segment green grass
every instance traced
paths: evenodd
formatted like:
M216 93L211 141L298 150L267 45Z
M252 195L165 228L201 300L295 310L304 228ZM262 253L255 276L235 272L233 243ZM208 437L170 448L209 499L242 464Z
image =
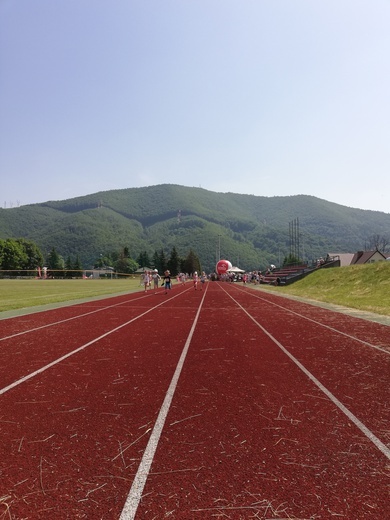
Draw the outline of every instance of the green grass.
M21 279L13 280L7 279L0 280L0 312L8 310L13 310L49 304L96 297L125 292L133 292L140 289L139 278L125 279L101 279L49 280L30 279L26 280Z
M364 311L390 316L390 261L376 262L377 263L337 268L322 269L311 274L299 281L284 287L275 287L274 290L282 294L299 296L322 302L331 303Z

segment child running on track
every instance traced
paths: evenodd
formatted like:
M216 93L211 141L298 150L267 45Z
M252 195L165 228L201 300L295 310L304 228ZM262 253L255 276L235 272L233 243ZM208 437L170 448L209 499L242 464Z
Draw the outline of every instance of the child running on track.
M201 282L200 286L200 290L203 290L203 287L206 280L206 275L204 271L203 271L200 277L200 282Z
M172 287L171 284L171 280L170 271L168 270L164 272L164 279L163 277L165 289L165 293L166 295L169 289L170 291Z
M195 271L193 275L193 279L194 289L197 290L198 283L199 281L199 277L197 271Z
M144 287L144 291L146 294L148 287L150 287L151 279L150 272L148 271L144 273L143 283Z
M159 282L161 278L159 274L157 269L154 269L152 276L154 287L155 292L157 291L159 284Z

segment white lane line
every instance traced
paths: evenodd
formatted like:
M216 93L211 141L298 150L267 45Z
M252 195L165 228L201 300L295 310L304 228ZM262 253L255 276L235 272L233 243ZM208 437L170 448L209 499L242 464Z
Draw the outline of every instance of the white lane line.
M292 314L307 320L330 330L346 337L354 340L372 348L374 348L386 354L390 355L390 351L383 348L379 346L375 345L351 335L320 322L294 311L274 302L268 300L250 292L248 292L238 288L235 288L241 292L247 294L267 303L282 309ZM328 311L331 312L338 312L336 311Z
M207 285L193 323L182 352L164 400L139 466L131 488L120 517L120 520L133 520L142 497L142 493L153 461L158 444L172 401L176 388L184 363L199 317L208 288Z
M312 374L275 338L238 302L224 289L223 289L225 293L229 295L230 297L242 310L273 342L301 369L304 373L328 398L347 416L350 421L354 423L371 442L390 460L390 449L372 432L345 406Z
M175 298L181 295L187 291L183 291L176 295L167 299L162 302L139 315L109 331L85 344L59 358L22 378L1 389L0 390L0 396L15 387L21 384L38 375L84 349L135 321Z
M0 342L1 341L13 338L22 335L40 330L49 327L61 324L99 312L105 311L108 309L116 307L131 302L136 301L140 299L147 297L143 296L141 297L127 300L114 304L96 309L92 311L75 316L54 322L30 329L4 337L0 338ZM75 305L80 305L79 303ZM9 319L14 319L13 317Z

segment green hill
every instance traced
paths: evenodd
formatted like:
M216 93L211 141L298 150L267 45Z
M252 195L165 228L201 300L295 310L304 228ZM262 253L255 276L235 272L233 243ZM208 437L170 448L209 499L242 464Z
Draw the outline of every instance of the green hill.
M271 263L279 264L290 251L289 222L299 218L301 241L300 252L303 258L311 260L330 252L353 252L366 247L367 239L373 235L387 236L390 229L390 214L344 207L312 196L300 195L285 197L266 197L228 193L216 193L203 189L164 184L156 186L107 191L61 201L54 201L7 209L0 209L0 238L24 238L35 241L45 255L54 247L63 257L79 255L84 267L90 267L101 255L127 247L134 259L144 250L152 256L154 252L163 250L168 255L174 245L180 256L186 256L190 248L196 251L205 270L213 271L220 250L221 256L245 269L262 269Z

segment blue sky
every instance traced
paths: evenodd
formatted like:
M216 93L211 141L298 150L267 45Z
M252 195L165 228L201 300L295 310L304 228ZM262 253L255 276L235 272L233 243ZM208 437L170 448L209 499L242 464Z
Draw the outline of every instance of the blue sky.
M101 191L169 183L206 188L210 191L244 193L265 196L307 194L350 207L390 212L390 0L143 0L0 0L0 207L64 199Z

